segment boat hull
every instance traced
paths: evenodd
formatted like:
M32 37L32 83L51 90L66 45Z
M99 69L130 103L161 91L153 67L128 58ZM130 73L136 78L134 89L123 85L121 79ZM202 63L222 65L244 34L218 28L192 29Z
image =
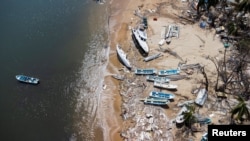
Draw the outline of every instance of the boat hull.
M175 97L175 95L161 92L151 91L153 92L150 92L149 96L153 98L157 98L166 99L174 99Z
M18 81L24 83L32 84L36 85L39 84L39 79L37 78L27 76L23 75L17 75L15 76Z

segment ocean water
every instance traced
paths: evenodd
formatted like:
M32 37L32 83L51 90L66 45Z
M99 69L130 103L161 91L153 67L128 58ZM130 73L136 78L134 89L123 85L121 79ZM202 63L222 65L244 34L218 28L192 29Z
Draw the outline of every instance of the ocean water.
M0 6L0 61L1 67L0 72L0 135L0 140L7 141L67 141L72 140L87 141L96 140L97 135L95 131L98 125L96 116L100 98L100 93L102 86L104 72L107 62L109 49L108 32L107 28L108 24L108 8L107 4L99 4L92 0L2 0ZM39 78L41 83L38 85L31 85L18 82L14 77L18 74L22 74ZM99 138L99 140L102 136L100 131Z

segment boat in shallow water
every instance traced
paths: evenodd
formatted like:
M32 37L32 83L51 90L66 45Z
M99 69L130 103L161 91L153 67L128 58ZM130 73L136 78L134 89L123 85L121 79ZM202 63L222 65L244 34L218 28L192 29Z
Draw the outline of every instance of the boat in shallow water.
M16 79L21 82L32 84L38 84L39 83L39 79L37 78L32 77L23 75L16 75Z

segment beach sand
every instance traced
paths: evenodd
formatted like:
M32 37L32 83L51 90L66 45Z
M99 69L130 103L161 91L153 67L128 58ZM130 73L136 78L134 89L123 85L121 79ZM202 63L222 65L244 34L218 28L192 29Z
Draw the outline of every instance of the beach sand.
M103 111L104 115L103 119L107 125L104 128L104 140L109 141L118 141L123 140L120 135L122 130L131 126L127 120L126 121L122 119L122 104L124 104L123 98L120 94L121 86L125 82L114 79L111 75L114 74L126 74L127 76L134 77L133 71L121 71L122 65L117 58L115 47L118 42L121 45L123 50L127 53L128 57L132 64L133 68L146 68L167 69L176 69L179 63L194 64L198 63L204 66L209 82L210 87L214 86L216 74L216 68L212 61L207 58L214 57L219 58L223 57L224 48L219 38L215 35L215 31L212 29L203 29L199 27L199 23L190 24L186 21L182 21L176 16L187 9L187 2L181 2L181 0L140 0L136 1L128 0L124 1L116 0L112 0L110 7L111 12L110 23L111 43L110 48L109 61L105 78L104 83L107 87L103 91L102 98L105 106ZM184 100L194 100L196 96L191 93L192 90L201 86L202 82L206 82L203 76L198 70L191 70L192 74L188 74L182 71L181 74L188 75L190 79L185 79L172 82L178 86L178 90L173 92L176 96L175 100L168 105L169 107L164 110L169 119L174 119L179 109L177 103ZM147 17L149 26L147 31L148 37L147 41L150 49L149 56L160 52L163 56L149 62L144 62L143 57L134 46L129 27L134 27L142 21L138 16L134 15L134 11L139 9L141 14ZM179 26L180 30L179 38L173 38L170 44L165 44L161 46L161 49L168 49L177 54L174 55L167 52L162 52L158 44L161 39L161 34L169 24L175 24ZM146 87L139 95L139 97L146 97L150 91L154 90L152 82L147 82L144 77L138 76ZM208 107L203 107L199 109L199 113L208 116L212 113L210 112ZM201 132L197 132L193 140L200 140L205 131ZM173 126L170 130L176 139L178 129ZM212 120L215 124L219 117L213 116ZM210 89L209 94L214 94L214 90Z

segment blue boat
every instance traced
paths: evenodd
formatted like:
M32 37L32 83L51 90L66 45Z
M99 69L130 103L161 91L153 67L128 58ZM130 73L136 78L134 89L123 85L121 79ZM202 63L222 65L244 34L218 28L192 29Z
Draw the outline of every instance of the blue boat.
M37 78L27 76L23 75L16 75L16 79L21 82L32 84L38 84L39 83L39 79Z
M180 73L180 70L178 69L170 69L168 70L159 70L158 75L161 76L174 75L176 75Z
M155 82L153 81L159 82L166 83L170 81L170 79L166 77L161 77L153 75L147 75L146 78L148 81L152 81Z
M146 99L145 97L144 104L148 104L161 106L166 105L170 102L168 99L161 99L157 98L147 97Z
M148 69L137 69L135 70L135 74L146 75L151 75L156 73L156 69L150 68Z
M175 97L175 95L173 94L161 92L151 91L149 95L149 97L155 98L168 99L174 99Z

